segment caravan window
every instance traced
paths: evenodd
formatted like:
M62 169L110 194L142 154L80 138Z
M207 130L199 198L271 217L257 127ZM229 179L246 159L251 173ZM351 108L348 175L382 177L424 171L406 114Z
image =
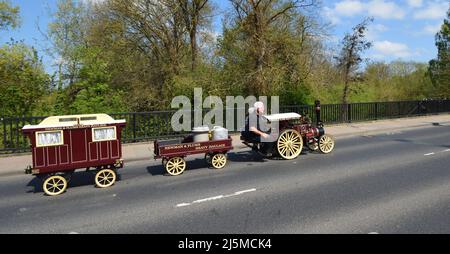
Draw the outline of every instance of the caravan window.
M58 131L50 131L40 132L36 132L36 145L37 147L50 146L55 146L62 145L64 144L63 139L63 135L62 130Z
M116 138L116 127L104 127L102 128L94 128L92 129L93 135L92 135L94 143L95 142L102 141L115 140Z

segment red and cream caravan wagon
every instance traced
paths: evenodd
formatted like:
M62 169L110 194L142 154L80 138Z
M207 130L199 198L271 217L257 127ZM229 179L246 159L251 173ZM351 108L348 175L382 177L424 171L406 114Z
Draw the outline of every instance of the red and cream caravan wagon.
M33 166L29 166L25 171L28 174L33 174L43 180L43 189L46 194L52 196L61 194L66 190L71 174L77 169L85 168L87 169L94 168L97 172L95 176L95 182L98 187L104 188L113 185L117 178L116 169L123 167L121 143L121 131L126 125L126 120L115 120L107 114L93 114L90 115L51 116L45 119L38 125L28 125L23 127L22 132L29 137L32 150Z

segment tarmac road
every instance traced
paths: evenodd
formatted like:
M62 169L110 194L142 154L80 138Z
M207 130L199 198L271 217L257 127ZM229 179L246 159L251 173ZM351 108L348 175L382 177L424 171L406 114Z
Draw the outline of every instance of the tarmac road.
M47 197L40 191L39 182L28 175L0 177L0 233L327 233L358 233L365 234L375 232L382 234L397 233L450 233L450 126L446 125L367 136L359 136L337 140L335 151L328 155L308 152L306 148L298 159L290 161L276 160L260 160L248 150L240 150L229 155L229 163L223 170L208 169L202 157L188 157L188 168L183 175L176 177L166 175L159 161L150 160L128 163L121 171L121 180L109 189L95 189L93 175L80 171L73 178L66 193L56 197Z

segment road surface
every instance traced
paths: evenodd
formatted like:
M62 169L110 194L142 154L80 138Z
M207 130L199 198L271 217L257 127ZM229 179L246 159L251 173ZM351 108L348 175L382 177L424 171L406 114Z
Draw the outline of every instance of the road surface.
M247 150L240 150L229 155L229 164L222 170L207 169L203 157L188 157L188 169L179 177L166 176L160 161L151 160L128 163L120 172L120 180L112 188L98 189L93 186L93 174L82 172L75 174L66 193L56 197L47 197L38 189L39 181L28 175L0 177L0 233L200 233L355 233L359 234L376 233L384 234L397 233L450 233L450 126L446 125L367 136L359 136L337 140L335 151L327 155L306 151L297 159L292 161L274 160L260 160Z

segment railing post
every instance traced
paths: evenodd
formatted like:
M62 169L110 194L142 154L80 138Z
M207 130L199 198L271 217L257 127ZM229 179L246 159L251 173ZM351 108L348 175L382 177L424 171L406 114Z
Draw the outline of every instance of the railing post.
M134 111L133 116L133 142L134 142L138 141L136 139L136 114Z
M4 149L8 148L6 146L6 128L5 117L3 116L2 115L1 119L3 127L3 147Z
M419 101L421 100L417 101L417 115L421 115L422 105L421 101Z
M375 120L378 120L378 102L375 102Z
M353 122L352 121L351 107L352 109L351 105L353 104L350 103L348 104L347 105L347 122L349 123Z
M19 131L20 125L19 127L20 123L20 118L21 117L17 118L15 131L16 133L16 146L18 149L22 149L20 142L19 138L20 139Z

